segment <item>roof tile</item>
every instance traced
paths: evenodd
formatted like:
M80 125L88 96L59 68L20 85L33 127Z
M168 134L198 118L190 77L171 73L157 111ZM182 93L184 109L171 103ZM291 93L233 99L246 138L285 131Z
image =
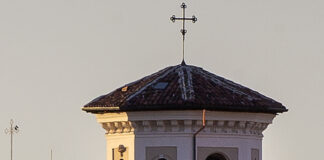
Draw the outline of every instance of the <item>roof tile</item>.
M100 96L84 106L83 110L95 113L110 112L109 107L119 107L119 111L132 111L155 110L176 110L201 109L227 111L250 112L279 113L287 111L287 109L280 103L257 92L226 79L206 71L199 67L188 65L178 65L168 67L153 74L145 77L137 81L125 85L106 95ZM101 109L97 111L92 109L92 107L102 107L107 109L105 110ZM159 82L161 87L155 87Z

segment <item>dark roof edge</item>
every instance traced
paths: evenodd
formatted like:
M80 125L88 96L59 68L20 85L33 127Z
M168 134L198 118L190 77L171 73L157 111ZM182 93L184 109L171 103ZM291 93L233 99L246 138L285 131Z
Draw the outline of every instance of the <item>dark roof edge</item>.
M92 113L105 112L113 112L120 111L120 108L118 107L83 107L82 110L88 112Z
M115 107L92 107L86 106L88 107L83 107L82 110L90 113L99 114L117 112L128 112L135 111L168 111L187 110L200 110L204 109L212 111L216 111L235 112L241 112L260 113L265 113L276 114L286 112L289 110L285 108L275 108L275 107L264 109L255 109L242 107L236 108L228 107L230 108L220 107L215 109L215 108L206 107L202 108L198 108L193 106L185 109L183 108L172 108L174 109L168 108L166 109L165 107L161 108L162 107L153 108L155 109L149 108L144 109L124 108L121 109L121 108L117 106Z

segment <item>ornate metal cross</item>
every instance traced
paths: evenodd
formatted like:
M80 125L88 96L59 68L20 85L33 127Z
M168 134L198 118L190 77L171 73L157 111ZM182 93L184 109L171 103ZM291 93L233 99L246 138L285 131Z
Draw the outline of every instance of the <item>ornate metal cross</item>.
M175 22L177 20L182 20L183 26L181 30L179 31L182 33L183 39L183 59L182 64L185 64L184 57L184 45L185 35L187 32L187 30L185 28L185 21L187 20L191 20L194 24L197 20L197 19L194 15L190 18L186 18L185 15L185 10L187 7L185 3L182 3L180 7L183 9L183 16L182 18L178 18L174 15L169 19L173 22Z

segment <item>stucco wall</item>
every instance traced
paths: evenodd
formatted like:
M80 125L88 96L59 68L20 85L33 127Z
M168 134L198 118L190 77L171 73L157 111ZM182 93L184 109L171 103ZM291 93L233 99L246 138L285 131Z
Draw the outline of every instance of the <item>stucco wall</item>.
M121 145L124 145L127 149L127 153L124 154L127 154L127 159L124 160L134 160L134 151L135 153L134 146L134 135L110 135L108 136L107 134L106 138L107 142L107 148L106 152L107 156L107 160L115 160L117 159L113 159L113 155L114 149L118 148L120 144ZM120 157L119 156L115 154L116 158ZM118 158L117 160L119 160Z
M202 111L161 111L157 112L151 111L146 112L116 113L98 114L97 119L106 131L107 151L107 160L112 160L113 153L113 148L117 148L120 144L128 148L128 160L149 160L159 153L157 147L161 148L161 154L170 152L172 158L180 160L193 160L193 134L202 127ZM228 153L230 160L262 160L262 132L272 121L276 115L259 113L243 113L206 111L206 128L200 132L196 138L197 142L198 160L202 160L217 150ZM167 150L167 147L176 148L176 152ZM257 152L251 149L259 150ZM202 150L204 147L206 151Z

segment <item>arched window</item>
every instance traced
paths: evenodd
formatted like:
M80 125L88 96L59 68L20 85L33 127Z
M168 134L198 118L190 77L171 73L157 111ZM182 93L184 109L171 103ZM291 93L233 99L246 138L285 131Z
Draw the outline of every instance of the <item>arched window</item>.
M176 160L171 157L165 154L160 154L157 156L152 158L151 160Z
M205 159L208 160L228 160L224 157L226 156L222 156L224 155L217 153L215 153L210 155Z

